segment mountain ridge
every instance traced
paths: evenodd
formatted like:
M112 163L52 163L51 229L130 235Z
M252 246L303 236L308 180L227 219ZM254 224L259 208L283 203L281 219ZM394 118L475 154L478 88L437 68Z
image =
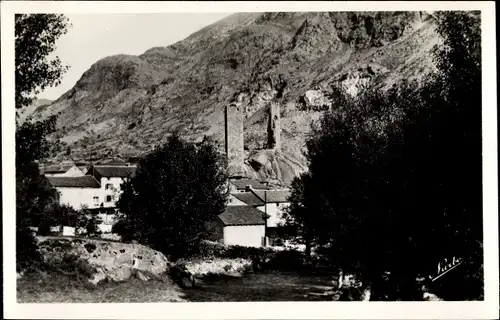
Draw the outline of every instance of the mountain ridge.
M67 157L89 159L111 156L122 153L143 153L162 141L173 131L177 131L192 141L199 141L205 136L211 137L223 148L223 107L231 102L243 105L245 112L246 175L276 183L289 184L295 175L305 170L304 144L311 122L317 120L325 109L336 107L332 93L334 88L341 87L354 96L369 86L388 88L403 79L420 79L433 70L433 63L428 52L440 40L431 14L419 12L271 12L231 15L190 35L185 39L168 46L152 48L137 56L117 55L103 58L92 65L72 88L48 107L34 114L40 119L52 114L58 114L57 132L51 137L63 146L54 159ZM282 151L277 153L265 149L267 121L265 109L271 101L279 101L281 108ZM63 152L68 146L72 149L69 157Z

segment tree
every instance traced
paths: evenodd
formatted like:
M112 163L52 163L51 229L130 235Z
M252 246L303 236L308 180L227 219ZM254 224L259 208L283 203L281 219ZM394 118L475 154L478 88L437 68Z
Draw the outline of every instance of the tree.
M416 278L429 275L442 258L457 255L470 258L480 265L482 261L481 134L481 83L478 18L475 14L447 12L437 15L438 30L443 37L445 45L437 48L434 53L438 71L419 89L416 85L402 83L388 92L369 91L354 99L342 99L343 104L339 109L325 114L307 142L307 157L309 161L309 179L294 185L294 193L304 195L304 199L292 197L291 215L305 227L314 229L317 244L329 247L332 259L342 268L356 271L369 283L376 283L385 271L390 271L394 280L394 288L383 287L371 298L378 299L391 290L390 299L414 300L420 298ZM306 215L315 216L307 219L299 219Z
M31 104L40 90L44 90L47 86L58 85L63 74L67 71L68 67L63 65L61 61L57 56L50 61L49 56L56 48L55 42L59 37L67 32L68 20L64 15L58 14L15 14L15 62L16 108L21 108Z
M26 122L16 130L16 231L17 239L16 244L17 262L17 266L19 270L27 267L31 262L40 259L36 250L36 243L29 227L39 226L41 221L48 219L43 219L47 212L46 207L53 203L55 196L55 191L40 174L38 165L36 160L43 159L48 153L50 149L50 143L45 139L45 135L52 131L55 125L55 118L49 118L49 119L32 123Z
M175 257L180 256L195 248L206 227L206 223L210 222L223 212L226 200L226 174L227 164L225 158L217 152L215 145L210 141L206 141L199 146L182 140L175 134L163 145L155 148L153 152L140 160L134 176L123 185L123 191L117 204L119 211L118 220L115 231L119 232L124 240L134 239L142 243L150 245L156 249Z
M36 242L29 228L42 214L46 206L52 202L54 192L40 175L37 162L47 156L50 149L50 143L46 140L46 136L55 130L56 117L51 117L45 120L33 123L26 122L16 128L16 235L17 269L24 269L39 258L36 248ZM61 77L67 68L61 65L59 58L48 61L48 55L55 50L55 41L66 32L67 20L63 15L45 14L16 14L15 19L15 108L20 109L27 106L34 100L37 93L50 85L58 85Z
M98 226L103 222L99 215L97 211L93 210L89 210L86 206L81 208L81 210L77 214L75 223L77 231L81 229L85 230L84 233L87 237L98 237L102 233Z
M311 197L305 195L305 191L313 189L309 186L305 187L310 180L310 175L307 173L303 173L299 176L294 178L291 185L291 194L288 200L290 201L290 206L282 213L285 220L285 226L296 231L294 232L296 241L305 245L305 254L306 258L310 258L311 254L311 249L313 245L315 237L314 234L313 229L317 228L317 216L309 214L307 208L309 207L306 203Z

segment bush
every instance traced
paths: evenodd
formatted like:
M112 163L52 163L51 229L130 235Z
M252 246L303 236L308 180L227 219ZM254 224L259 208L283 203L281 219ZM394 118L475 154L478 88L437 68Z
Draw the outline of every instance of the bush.
M261 247L248 247L235 245L233 246L226 246L205 242L200 245L198 254L196 256L202 259L213 259L217 258L222 259L242 259L251 260L255 269L262 270L262 269L281 270L285 270L289 271L302 269L304 265L304 254L299 251L293 250L277 251L271 248Z
M287 250L285 251L281 251L276 253L269 261L266 265L267 268L273 270L301 270L304 265L304 253L297 251Z
M17 272L35 269L39 268L42 262L42 258L37 246L37 242L31 231L28 227L22 225L18 225L16 229L16 268Z

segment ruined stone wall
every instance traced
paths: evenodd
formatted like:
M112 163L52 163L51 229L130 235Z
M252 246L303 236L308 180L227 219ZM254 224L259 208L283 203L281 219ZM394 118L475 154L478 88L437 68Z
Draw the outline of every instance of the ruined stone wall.
M234 104L225 107L225 149L228 160L228 168L230 177L240 176L244 174L244 138L243 133L244 117L243 106Z
M281 131L280 124L280 112L279 103L272 101L269 106L268 129L268 136L267 147L268 149L281 150L281 146L280 131Z

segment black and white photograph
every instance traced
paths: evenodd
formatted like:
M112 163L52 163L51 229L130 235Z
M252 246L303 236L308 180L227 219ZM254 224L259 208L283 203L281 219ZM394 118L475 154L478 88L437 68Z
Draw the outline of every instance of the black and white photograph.
M494 2L377 3L297 2L141 2L2 1L2 175L4 266L4 308L10 308L10 317L122 318L291 318L295 317L352 318L497 318L499 313L498 216L495 23Z

